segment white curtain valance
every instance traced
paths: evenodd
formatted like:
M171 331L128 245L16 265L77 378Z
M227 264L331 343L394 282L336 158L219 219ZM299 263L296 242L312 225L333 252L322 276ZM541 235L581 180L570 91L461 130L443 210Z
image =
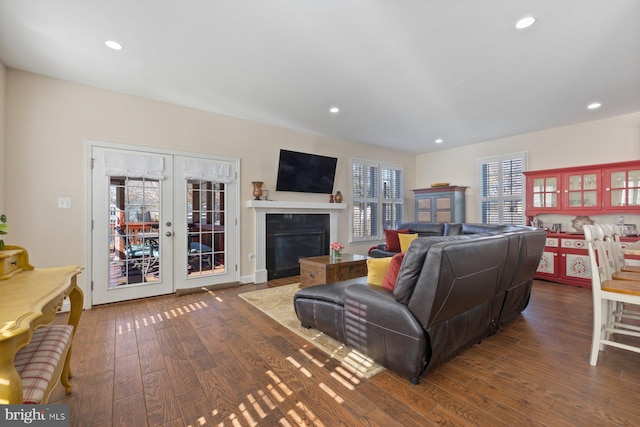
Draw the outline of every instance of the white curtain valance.
M105 168L105 174L108 176L123 176L133 178L145 178L162 180L164 177L164 166L163 157L159 156L149 156L129 153L111 152L105 152L104 156Z
M185 159L185 179L190 180L210 181L220 183L229 183L232 181L230 164L225 162L220 162L209 160Z

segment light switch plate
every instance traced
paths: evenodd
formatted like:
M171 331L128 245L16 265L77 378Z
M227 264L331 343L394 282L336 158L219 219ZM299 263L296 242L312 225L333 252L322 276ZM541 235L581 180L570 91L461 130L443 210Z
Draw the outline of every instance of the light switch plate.
M71 208L71 198L67 197L58 197L58 208Z

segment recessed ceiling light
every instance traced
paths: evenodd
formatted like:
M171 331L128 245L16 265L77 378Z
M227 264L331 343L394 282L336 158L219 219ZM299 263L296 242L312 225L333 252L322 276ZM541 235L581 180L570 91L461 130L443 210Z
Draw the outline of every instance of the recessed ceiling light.
M330 113L334 114L338 114L340 112L340 108L336 106L334 106L329 109Z
M443 141L443 139L436 139L434 142L437 144L441 144Z
M598 102L594 102L590 104L586 107L590 110L594 110L599 108L603 105L602 104Z
M105 45L110 48L116 50L122 50L123 48L123 46L119 43L115 41L111 40L107 40L106 42L105 40Z
M531 16L530 16L529 16L519 19L515 25L516 29L524 29L529 27L535 23L537 19Z

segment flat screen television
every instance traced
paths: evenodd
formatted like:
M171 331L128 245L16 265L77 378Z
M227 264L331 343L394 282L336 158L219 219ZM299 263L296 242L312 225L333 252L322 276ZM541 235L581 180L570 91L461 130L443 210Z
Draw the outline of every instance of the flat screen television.
M304 153L281 149L279 157L278 171L276 187L276 191L281 191L311 193L332 194L336 170L337 158L325 156Z

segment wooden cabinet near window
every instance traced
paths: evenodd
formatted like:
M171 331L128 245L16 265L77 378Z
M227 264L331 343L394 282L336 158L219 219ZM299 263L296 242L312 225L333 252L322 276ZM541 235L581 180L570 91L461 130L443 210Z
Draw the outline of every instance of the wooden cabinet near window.
M435 187L411 190L415 193L415 220L418 222L433 223L461 223L465 221L465 192L467 187L457 186L448 186L444 187Z
M526 214L530 219L536 215L550 213L573 215L605 214L620 213L631 210L637 211L640 207L640 160L627 162L525 172L527 193Z

